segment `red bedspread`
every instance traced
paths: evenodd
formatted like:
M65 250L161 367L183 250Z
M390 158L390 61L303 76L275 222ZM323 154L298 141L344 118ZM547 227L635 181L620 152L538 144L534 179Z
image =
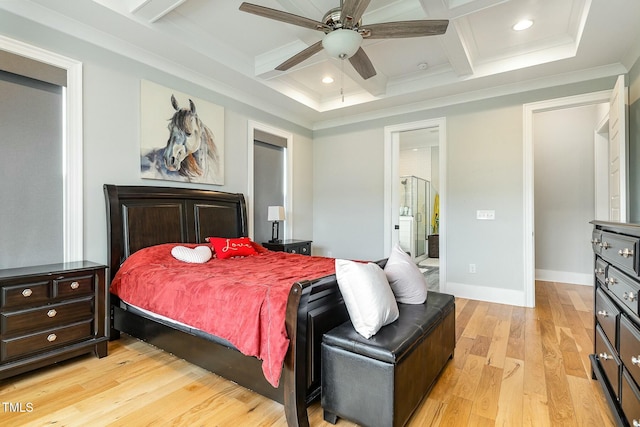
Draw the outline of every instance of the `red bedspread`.
M227 340L244 354L261 359L264 376L275 388L278 384L289 342L285 327L286 304L289 291L294 282L307 279L313 279L335 273L334 258L313 257L270 251L247 257L221 260L214 258L203 264L191 264L174 259L170 251L177 244L163 244L138 251L127 259L118 271L111 285L111 292L119 296L123 301L186 324ZM185 244L188 248L198 246Z

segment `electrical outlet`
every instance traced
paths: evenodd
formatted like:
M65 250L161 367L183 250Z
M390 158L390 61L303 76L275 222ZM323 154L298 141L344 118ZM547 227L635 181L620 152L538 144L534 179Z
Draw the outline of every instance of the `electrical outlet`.
M469 264L469 273L476 273L476 264Z

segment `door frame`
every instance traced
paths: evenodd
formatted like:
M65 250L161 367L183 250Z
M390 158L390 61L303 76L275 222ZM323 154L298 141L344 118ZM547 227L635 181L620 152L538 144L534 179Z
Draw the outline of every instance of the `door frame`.
M0 49L11 53L66 70L67 84L63 91L63 100L64 122L62 139L63 143L63 188L63 258L64 262L78 261L84 259L83 220L84 209L83 204L83 118L82 75L82 62L78 61L38 47L0 35Z
M605 90L597 92L548 100L525 104L523 106L523 168L524 236L524 275L523 279L524 287L524 306L529 307L535 307L535 230L534 225L535 221L534 190L534 137L533 122L535 113L571 108L602 103L608 103L612 90Z
M285 174L284 181L285 185L284 198L285 209L284 234L281 239L289 238L292 236L293 222L292 208L293 204L292 196L293 192L292 172L294 143L293 142L293 134L278 128L256 121L248 120L247 151L248 165L247 198L246 196L248 233L250 238L254 238L254 139L255 130L259 130L286 139L287 143L285 150Z
M440 183L439 200L439 234L443 236L439 241L439 280L441 292L446 292L446 178L447 174L446 161L446 117L441 118L429 119L384 127L384 253L389 254L393 244L397 239L397 230L394 229L395 223L394 218L399 218L399 193L397 184L399 177L399 154L400 132L437 127L439 132L439 179Z

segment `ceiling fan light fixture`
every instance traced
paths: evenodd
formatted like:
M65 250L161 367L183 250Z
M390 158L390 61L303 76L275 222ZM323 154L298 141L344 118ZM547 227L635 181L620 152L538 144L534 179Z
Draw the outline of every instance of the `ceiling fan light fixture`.
M338 29L326 34L322 41L322 46L331 57L342 59L346 59L352 57L358 50L362 42L362 36L357 31L345 29Z

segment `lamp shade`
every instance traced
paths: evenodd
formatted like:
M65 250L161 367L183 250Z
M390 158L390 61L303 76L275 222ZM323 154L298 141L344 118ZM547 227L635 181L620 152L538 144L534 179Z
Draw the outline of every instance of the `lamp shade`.
M362 36L357 31L344 29L337 29L325 35L322 41L323 48L325 49L330 56L341 59L349 58L357 52L362 42Z
M269 206L268 209L268 221L280 221L285 220L285 210L283 206Z

